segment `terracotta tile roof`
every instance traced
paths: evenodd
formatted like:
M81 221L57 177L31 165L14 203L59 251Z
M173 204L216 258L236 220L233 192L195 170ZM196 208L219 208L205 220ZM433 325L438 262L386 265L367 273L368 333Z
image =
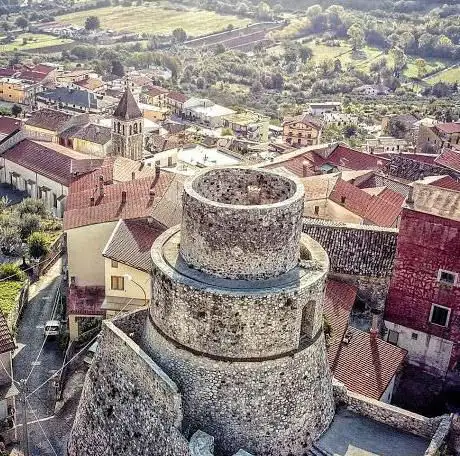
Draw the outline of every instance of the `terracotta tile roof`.
M17 75L13 76L29 82L36 83L42 81L47 75L48 74L38 71L21 70Z
M107 144L111 139L111 128L98 125L94 124L89 124L79 128L73 135L74 138L84 140L98 144L103 145Z
M182 93L173 91L168 93L167 98L176 101L180 103L185 103L189 98L189 97Z
M324 161L324 163L332 164L336 166L340 169L355 170L377 170L383 168L390 160L381 157L356 150L343 145L338 145L333 151Z
M460 181L454 179L450 176L440 176L440 177L429 184L430 185L450 190L452 190L460 192Z
M152 152L161 152L179 147L180 143L179 139L173 136L167 137L159 135L154 134L149 136L147 140L149 145L151 148Z
M120 220L104 250L102 255L113 260L146 272L151 272L151 257L150 252L153 242L164 230L145 221L137 220Z
M98 165L99 161L92 161L88 156L66 148L55 143L33 141L28 139L24 139L3 153L4 158L63 185L70 186L71 178L73 173L91 169ZM78 166L78 161L82 161L84 168ZM91 162L95 165L92 168Z
M326 284L326 288L323 305L323 311L332 331L328 346L328 357L331 368L334 364L338 351L344 335L348 327L349 320L349 316L355 301L357 293L357 288L346 283L328 279Z
M13 351L16 347L12 336L10 331L6 320L3 314L0 311L0 353L4 353L9 351Z
M300 177L304 177L313 176L317 174L317 169L324 163L324 159L319 155L314 152L310 151L289 159L285 161L278 162L275 164L267 166L268 169L279 168L280 166Z
M460 151L457 151L450 149L445 148L441 153L435 160L435 163L460 173Z
M341 342L338 348L334 362L330 367L334 377L345 385L349 390L377 400L381 398L392 379L399 369L407 354L407 351L382 340L370 334L349 326L347 332L351 337L349 343Z
M4 135L9 135L14 132L21 128L22 122L20 119L9 117L4 116L0 116L0 133Z
M98 183L100 174L105 178L113 178L113 165L110 172L110 165L106 165L90 174L75 180L72 184L67 199L64 217L64 230L122 219L135 219L151 217L163 225L169 227L180 222L181 214L181 198L183 185L181 176L160 172L161 174L123 182L112 183L108 180L109 185L104 185L104 196L100 196L98 190ZM122 203L122 192L126 192L126 202ZM91 198L95 198L92 204Z
M99 79L95 78L90 78L75 82L75 84L81 87L90 91L96 90L104 86L104 82Z
M127 88L123 94L121 99L117 107L114 112L113 116L120 119L125 120L130 120L140 118L144 117L143 116L135 99L131 91Z
M446 123L436 124L433 128L437 129L443 133L450 134L456 133L460 133L460 122L449 122L451 123Z
M55 68L54 67L43 64L37 64L31 68L33 71L38 72L45 74L49 74L51 72L55 70Z
M11 77L18 71L12 68L0 68L0 77Z
M69 286L69 293L67 303L67 311L69 315L80 315L103 316L105 315L105 311L101 309L102 304L105 297L105 287L87 287Z
M155 97L163 94L167 94L169 92L168 90L158 86L154 86L148 90L147 93L150 97Z
M382 191L377 195L373 195L341 179L339 179L330 195L330 199L375 225L386 227L394 226L401 212L405 199L403 195L387 188Z
M32 115L24 124L52 131L61 131L73 116L70 114L55 110L49 109L42 109L38 111L35 111Z
M321 119L312 116L306 113L293 117L288 117L284 119L282 124L283 126L292 123L299 123L310 124L317 128L318 129L322 128L323 124L321 120Z
M147 177L155 175L155 168L131 159L124 157L116 157L113 161L113 182L119 182L132 180L134 174L135 179Z

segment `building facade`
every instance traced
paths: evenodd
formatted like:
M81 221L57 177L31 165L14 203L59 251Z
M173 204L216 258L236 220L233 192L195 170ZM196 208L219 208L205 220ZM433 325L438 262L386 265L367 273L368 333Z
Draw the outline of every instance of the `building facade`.
M417 182L414 186L414 191L402 213L394 271L391 282L385 312L385 323L387 330L387 340L408 350L408 361L438 375L445 375L448 371L458 367L460 354L460 192L436 187Z
M319 144L322 130L321 122L317 119L315 119L308 115L304 114L293 118L286 118L283 123L283 141L296 147L310 146L311 145Z

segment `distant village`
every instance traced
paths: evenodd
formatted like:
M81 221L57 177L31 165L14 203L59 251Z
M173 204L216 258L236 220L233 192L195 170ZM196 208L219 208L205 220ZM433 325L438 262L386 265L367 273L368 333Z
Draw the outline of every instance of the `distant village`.
M250 110L237 111L205 99L170 90L154 84L158 70L130 71L123 77L106 81L90 70L79 68L68 71L47 63L0 68L0 101L22 108L16 117L0 117L0 183L30 199L41 200L56 219L62 219L66 254L66 303L65 316L70 342L77 341L87 330L120 313L143 309L152 299L151 245L166 230L181 223L184 186L189 178L215 167L246 168L280 175L301 182L304 188L302 231L324 247L330 262L324 297L324 320L330 334L326 352L332 375L350 391L390 405L400 390L398 403L410 390L411 376L426 376L439 382L438 394L460 388L460 123L403 115L385 116L382 122L368 128L370 136L359 150L344 143L324 143L321 132L329 125L345 126L357 124L356 116L344 112L341 99L308 103L300 115L284 118L281 125L272 125L269 117ZM5 419L14 406L14 395L3 396ZM361 88L368 96L379 96L386 88L370 86ZM9 357L14 350L14 343L10 337L3 347ZM396 125L405 135L391 136L386 133ZM459 406L445 402L443 413L449 413Z

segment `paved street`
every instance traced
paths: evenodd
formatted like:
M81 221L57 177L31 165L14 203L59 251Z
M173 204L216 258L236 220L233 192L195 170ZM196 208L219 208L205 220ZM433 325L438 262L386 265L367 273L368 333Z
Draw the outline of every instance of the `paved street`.
M30 300L18 325L16 341L18 346L13 362L14 378L18 380L29 377L27 388L30 393L45 381L63 365L63 354L59 349L57 340L49 340L44 345L43 330L45 322L52 317L54 299L61 283L61 273L62 262L58 261L40 281L32 285L30 291ZM54 417L55 394L52 381L48 383L30 397L30 404L35 414L29 409L28 414L28 422L32 422L29 428L30 456L64 454L64 448L63 435L68 432L70 425L65 422ZM38 419L48 437L54 449L54 452L37 423L33 424ZM18 422L22 422L22 407L18 400L17 404Z

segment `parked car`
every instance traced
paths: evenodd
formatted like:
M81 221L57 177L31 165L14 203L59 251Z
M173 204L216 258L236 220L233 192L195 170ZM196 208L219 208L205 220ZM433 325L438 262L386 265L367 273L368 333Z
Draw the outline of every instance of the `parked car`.
M61 325L60 321L56 320L50 320L46 322L44 329L44 337L54 337L52 338L59 336L61 327Z

